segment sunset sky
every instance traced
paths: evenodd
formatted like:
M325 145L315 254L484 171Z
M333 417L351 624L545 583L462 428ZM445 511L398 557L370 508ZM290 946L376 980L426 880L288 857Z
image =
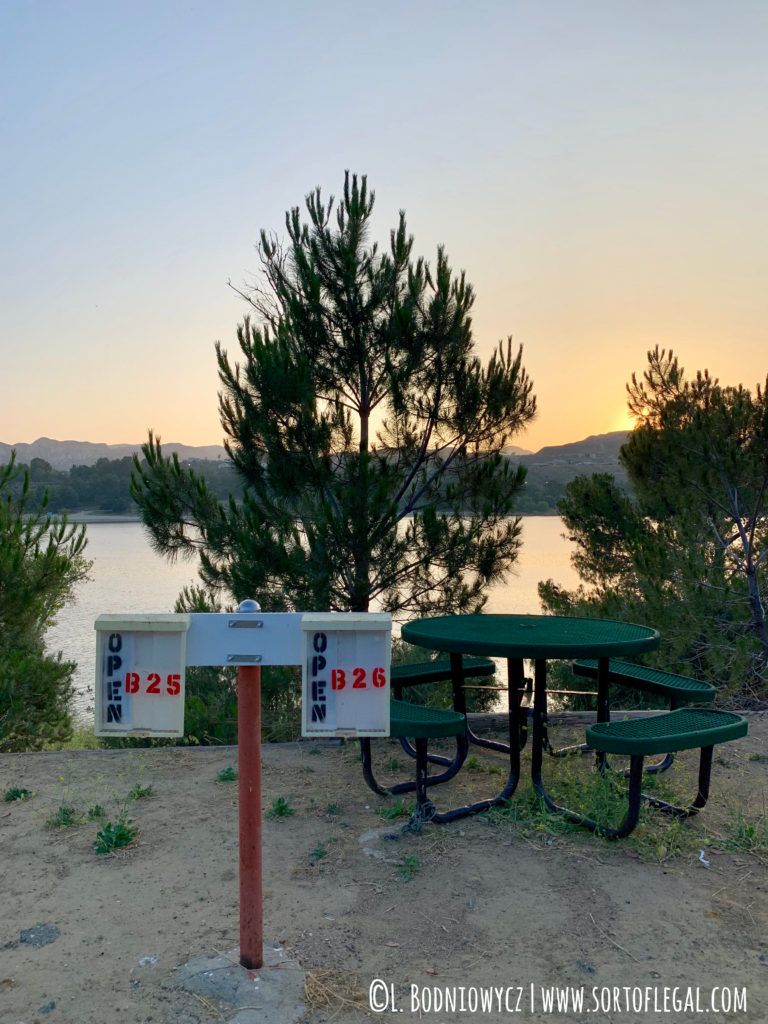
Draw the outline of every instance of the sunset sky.
M706 366L724 382L753 386L768 373L768 5L762 0L520 0L392 0L387 4L243 0L179 3L160 0L5 0L0 7L0 340L0 442L17 443L47 437L115 443L143 441L150 426L166 441L220 444L214 341L234 351L244 305L226 282L240 285L258 268L255 247L260 227L282 232L284 212L317 186L338 194L345 169L367 174L376 195L375 235L383 245L404 208L416 253L432 261L439 242L476 288L475 341L483 358L507 335L522 344L539 403L538 419L515 442L532 450L628 426L624 387L653 345L672 346L689 372Z

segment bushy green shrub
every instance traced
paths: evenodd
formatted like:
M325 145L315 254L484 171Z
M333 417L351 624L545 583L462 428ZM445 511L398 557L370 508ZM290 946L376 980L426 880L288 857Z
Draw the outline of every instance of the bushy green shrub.
M0 646L0 753L40 750L49 743L64 743L71 737L72 725L69 707L75 663L62 661L60 656L47 656L41 648L28 650L8 649Z
M41 749L46 743L67 741L72 733L69 706L75 665L45 651L44 636L61 607L71 598L75 585L86 577L90 565L83 556L86 543L85 528L70 526L65 519L49 518L45 501L31 512L29 471L16 465L15 453L8 464L0 467L0 752Z

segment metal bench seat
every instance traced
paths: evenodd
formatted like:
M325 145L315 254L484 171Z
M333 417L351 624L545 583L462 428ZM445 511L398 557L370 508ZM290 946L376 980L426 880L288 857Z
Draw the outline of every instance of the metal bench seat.
M392 665L390 672L391 689L394 698L400 699L404 688L453 680L450 659L438 659L413 663ZM462 680L492 676L495 671L495 663L489 658L464 658L461 664L460 675ZM456 759L430 753L427 759L432 763L448 766L455 765ZM399 734L401 746L408 755L415 758L417 752L407 737L412 734ZM458 763L452 774L456 772L462 763ZM442 781L446 781L446 776L440 776Z
M586 739L590 748L608 753L643 756L705 747L739 738L747 734L747 720L734 713L712 709L687 708L645 717L640 717L605 723L594 723L586 729Z
M395 697L399 699L403 688L417 685L451 680L452 674L450 659L439 659L415 663L391 665L390 673L391 687ZM464 679L476 677L493 676L495 669L494 661L487 658L466 658L462 660L461 674Z
M416 761L416 780L398 784L389 788L382 787L375 779L372 768L370 738L362 737L360 741L364 779L369 787L379 795L389 795L412 791L416 793L416 808L408 827L418 830L424 821L446 822L485 810L507 800L513 793L519 778L519 761L515 769L511 769L507 784L498 796L444 812L438 812L427 794L427 787L451 779L461 766L466 756L468 743L465 716L458 712L416 705L393 699L390 704L390 735L399 738L407 737L414 740ZM428 776L427 744L429 739L455 737L457 742L457 756L445 772L434 776Z
M609 666L608 678L610 682L629 686L634 689L664 697L670 700L672 709L681 704L712 702L716 695L716 688L708 683L661 670L623 661L610 661ZM572 662L574 674L597 679L598 674L598 659L583 659Z
M681 705L696 703L711 703L716 695L716 688L708 683L662 670L620 660L611 660L608 669L607 682L626 686L632 689L662 697L669 701L670 709L675 710ZM597 679L599 671L598 659L579 659L572 663L573 673L579 676ZM674 763L674 753L669 751L661 762L645 766L646 774L662 773ZM557 756L563 756L571 752L573 748L564 748L560 751L549 751ZM582 745L582 751L589 750L588 745Z
M390 702L390 735L394 737L429 738L437 738L463 735L466 727L466 720L464 715L454 711L439 709L427 706L417 705L392 698Z
M545 791L540 778L535 783L537 791L549 809L563 814L570 820L608 838L622 838L630 834L637 824L642 799L655 808L679 817L691 816L705 806L709 793L714 745L746 736L748 728L747 720L732 712L699 708L685 708L659 714L615 721L594 723L586 729L587 745L599 752L630 756L628 810L622 822L616 829L601 825L586 816L555 804ZM700 747L698 790L692 803L686 806L678 806L644 794L642 790L644 756L663 754Z
M456 737L457 753L453 759L440 758L438 763L446 765L446 771L430 777L426 784L432 785L447 781L457 773L466 757L468 742L466 738L466 720L464 715L457 712L413 704L392 698L390 702L390 735L402 741L409 738L425 745L428 739ZM390 795L416 790L416 781L403 782L388 788L379 784L373 775L370 738L362 737L360 741L363 775L368 786L379 795ZM405 748L413 752L413 756L418 758L417 750L409 745ZM437 756L429 758L438 761Z

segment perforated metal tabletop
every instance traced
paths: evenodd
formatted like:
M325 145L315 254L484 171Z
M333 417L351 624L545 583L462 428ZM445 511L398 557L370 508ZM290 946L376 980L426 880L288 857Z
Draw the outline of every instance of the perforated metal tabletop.
M490 614L486 615L457 615L422 619L405 624L402 629L403 639L418 646L438 651L512 658L547 659L602 658L636 654L655 649L660 644L660 634L653 628L624 622L559 616L534 615Z

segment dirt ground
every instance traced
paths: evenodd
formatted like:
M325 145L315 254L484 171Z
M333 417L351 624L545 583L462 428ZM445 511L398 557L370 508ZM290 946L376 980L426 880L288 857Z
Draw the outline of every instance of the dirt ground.
M530 804L525 775L508 818L485 815L402 834L403 819L385 821L377 811L390 804L363 784L357 747L304 743L263 747L263 804L265 812L281 800L295 813L263 820L264 939L285 949L288 967L308 973L308 1024L375 1019L605 1022L768 1021L768 854L746 849L766 830L765 795L768 778L768 716L751 716L749 737L716 751L712 798L702 815L679 826L656 812L638 829L637 838L611 843L580 830L565 831L542 816L514 812ZM165 749L0 755L0 791L22 786L33 794L23 801L0 801L0 1022L96 1024L199 1024L232 1019L232 1009L180 989L173 969L200 955L235 952L239 942L237 782L219 781L219 773L236 763L236 748ZM433 791L438 806L454 806L500 789L501 778L486 767L504 765L502 756L477 752L478 768ZM111 855L96 855L93 846L100 825L87 814L98 803L114 823L122 805L140 830L133 846ZM382 779L407 778L413 765L394 743L375 744ZM63 806L75 807L75 826L54 828L46 823ZM557 1000L584 993L584 1008L546 1006L549 990ZM689 782L696 757L682 759L677 781ZM126 799L136 785L152 791L138 800ZM490 1009L472 1009L496 987Z

